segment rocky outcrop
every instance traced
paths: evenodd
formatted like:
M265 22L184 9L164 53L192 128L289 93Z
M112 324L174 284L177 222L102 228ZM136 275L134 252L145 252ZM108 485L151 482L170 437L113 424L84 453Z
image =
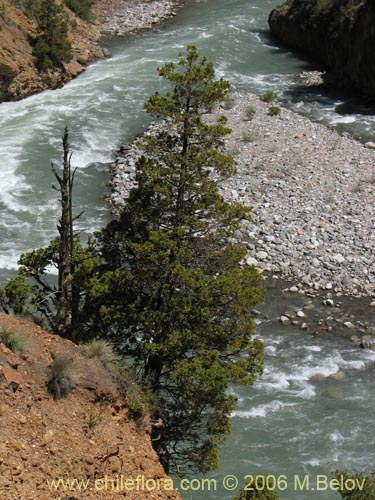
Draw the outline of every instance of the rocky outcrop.
M305 52L310 57L328 69L328 78L338 87L353 91L375 103L375 3L371 0L303 0L287 0L284 4L272 11L269 17L269 23L272 35L288 47Z
M69 37L72 45L73 57L71 62L49 71L40 73L35 68L30 40L36 33L36 25L32 17L26 15L21 2L16 2L9 0L2 0L0 7L0 101L18 100L46 89L54 89L60 87L82 72L90 62L107 57L110 53L99 45L103 37L114 36L123 36L144 29L150 28L155 24L175 15L176 2L172 0L153 0L149 1L127 0L97 0L92 10L92 22L82 20L66 7L64 14L69 24Z
M39 73L35 68L30 41L36 34L36 23L30 15L26 15L22 2L16 3L9 0L3 0L0 15L0 101L18 100L46 89L52 89L60 87L83 71L85 66L93 60L105 57L105 53L98 43L101 33L99 26L94 23L88 23L77 17L69 9L65 8L65 15L70 26L69 37L72 44L73 58L70 63L50 71Z

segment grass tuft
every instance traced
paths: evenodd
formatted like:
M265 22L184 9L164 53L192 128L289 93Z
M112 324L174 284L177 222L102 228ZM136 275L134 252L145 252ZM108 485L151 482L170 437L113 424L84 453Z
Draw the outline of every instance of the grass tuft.
M30 341L28 337L18 334L16 334L11 330L7 328L2 328L0 331L0 341L9 349L16 354L21 353L26 351L30 343Z
M117 361L117 357L112 345L106 341L102 339L93 339L85 345L85 354L90 358L98 358L105 366L109 366Z
M71 375L71 368L73 363L73 359L66 356L61 355L57 355L51 364L48 368L49 372L49 377L47 383L47 389L50 394L57 400L66 397L73 388L74 384Z

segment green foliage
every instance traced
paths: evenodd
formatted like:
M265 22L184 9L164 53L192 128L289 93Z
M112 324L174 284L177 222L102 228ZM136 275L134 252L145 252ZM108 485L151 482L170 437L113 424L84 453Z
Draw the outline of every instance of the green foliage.
M137 163L137 187L131 191L120 220L112 222L98 237L96 247L103 260L100 273L91 280L85 307L94 328L99 324L106 328L106 334L126 358L132 359L137 382L152 393L153 413L164 422L164 427L153 431L154 445L164 465L168 470L175 462L186 469L205 471L218 465L218 447L230 429L230 415L236 401L226 391L228 383L251 384L263 368L263 344L252 337L254 324L249 310L263 298L262 278L253 267L239 265L247 251L231 241L242 220L249 218L249 210L238 203L229 204L220 196L215 178L221 181L234 173L233 158L223 150L223 138L229 133L224 116L210 122L205 116L225 97L230 83L215 77L213 65L205 58L200 58L195 47L189 46L185 55L181 55L177 64L170 62L158 70L172 87L163 95L156 93L145 103L145 109L154 117L164 119L168 126L144 139L144 155Z
M164 126L156 134L144 136L143 155L136 164L137 187L132 190L119 220L112 222L83 248L77 238L64 260L67 273L63 280L67 294L62 298L61 288L48 281L46 270L51 265L61 268L61 241L59 237L46 248L33 251L21 256L19 274L34 282L27 301L47 319L51 329L57 331L68 315L74 316L76 329L72 336L81 340L102 337L113 344L129 365L124 371L114 365L121 388L128 399L130 412L136 417L146 405L151 409L152 418L163 425L153 426L152 435L154 446L167 470L175 466L203 472L218 465L218 448L230 430L230 415L235 405L235 399L227 393L228 384L251 384L263 368L263 343L253 338L254 324L250 311L264 296L261 276L254 267L242 264L247 250L233 242L242 220L250 218L249 209L237 203L228 204L219 193L218 183L235 173L232 156L224 151L224 137L230 133L225 117L208 118L213 109L228 94L229 82L216 78L212 63L199 56L194 46L189 46L177 63L166 63L158 73L169 82L169 90L164 94L154 93L145 104L145 109L154 117L163 119ZM64 397L71 389L70 360L57 357L51 366L47 388L56 398ZM147 396L139 397L140 386Z
M268 109L268 114L272 116L275 116L280 115L281 111L281 108L278 106L270 106Z
M1 3L0 6L0 17L4 19L6 14L6 5L3 3Z
M246 120L251 121L254 117L256 113L254 106L250 105L246 108L245 113Z
M36 60L36 65L39 70L43 71L49 68L58 67L63 63L69 62L72 58L71 45L68 39L68 27L62 15L63 9L61 5L57 5L54 0L40 0L33 10L33 13L37 21L38 27L38 35L35 40L33 46L32 53Z
M91 8L94 3L94 0L64 0L67 7L83 19L88 21L90 18Z
M254 142L256 139L256 135L250 131L244 131L242 134L241 138L243 142L249 142L247 143Z
M85 345L85 352L88 357L93 358L97 358L107 367L111 365L116 362L117 356L114 350L112 345L103 339L93 339Z
M88 409L87 414L87 421L86 425L88 430L91 431L103 420L103 415L105 410L104 406L98 410L94 410L90 408Z
M57 355L49 367L48 372L47 389L50 394L53 395L54 399L61 399L67 396L72 389L74 385L73 380L71 374L71 367L74 361L70 358L62 355Z
M0 306L4 311L8 313L11 308L16 315L23 314L27 310L31 294L33 289L31 285L25 282L24 276L18 275L7 283L3 289L0 289Z
M120 391L121 395L126 399L129 412L129 416L135 420L141 419L148 411L149 414L149 406L150 394L143 390L136 381L136 373L133 367L129 366L126 361L122 360L117 363L114 367L114 372L115 379Z
M64 335L60 327L64 320L63 316L73 309L72 298L62 299L59 287L50 279L46 268L59 266L59 254L60 238L56 238L47 247L22 254L19 261L19 276L9 281L3 290L0 289L0 305L7 313L12 312L19 314L28 310L37 311L46 323L46 328L54 332L59 332ZM98 259L92 250L91 246L83 247L77 237L72 258L75 264L74 275L70 275L68 279L83 303L85 296L85 292L98 264ZM76 312L77 318L75 328L69 335L78 340L84 340L84 328L80 326L80 312L79 308ZM95 336L101 333L100 324L98 324ZM26 283L25 278L32 280L34 285Z
M375 472L369 476L359 473L352 475L345 471L336 470L333 475L339 482L343 481L344 487L343 491L339 491L342 500L373 500L375 497Z
M16 334L10 330L6 328L0 328L0 342L2 343L15 354L21 353L26 350L30 343L29 338L20 334Z
M273 101L277 98L277 94L275 92L271 91L268 91L266 92L260 96L260 99L264 102L269 103Z
M254 478L254 482L250 482L245 485L238 495L233 498L233 500L279 500L279 495L275 491L275 485L273 481L269 477L264 474L257 474Z

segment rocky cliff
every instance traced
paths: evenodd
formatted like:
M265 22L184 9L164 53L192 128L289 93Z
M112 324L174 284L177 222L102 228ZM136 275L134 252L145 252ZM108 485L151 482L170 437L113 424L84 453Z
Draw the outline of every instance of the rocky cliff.
M95 0L91 12L90 22L85 21L76 15L60 0L55 1L64 6L64 15L69 28L69 38L72 45L73 58L71 62L53 70L38 72L35 66L30 39L36 35L36 22L24 6L28 2L19 0L0 0L0 101L18 100L46 89L52 89L60 87L82 72L88 64L92 61L106 57L109 53L99 45L103 37L114 36L123 36L144 29L149 29L155 24L165 20L175 15L176 4L175 0Z
M288 47L305 52L309 57L322 64L328 71L328 77L338 87L353 91L375 103L375 2L371 0L287 0L284 4L272 11L269 17L269 23L272 35Z
M49 88L57 88L83 71L85 66L91 61L105 56L105 52L98 44L100 33L99 23L83 21L66 7L64 14L69 24L69 37L71 41L73 50L73 58L71 62L58 69L52 70L42 73L38 73L35 67L30 40L36 33L36 24L34 19L26 13L22 2L14 2L14 0L2 0L0 8L0 102L6 100L18 100L37 92Z
M45 332L35 324L0 313L0 484L1 500L48 500L54 498L70 500L126 498L130 500L181 500L178 494L171 490L171 480L165 474L151 445L150 434L150 422L147 416L133 417L128 398L119 391L108 371L100 360L85 355L85 350L69 341ZM74 381L74 388L65 398L55 400L47 390L46 384L50 376L51 365L59 356L69 360L69 378Z

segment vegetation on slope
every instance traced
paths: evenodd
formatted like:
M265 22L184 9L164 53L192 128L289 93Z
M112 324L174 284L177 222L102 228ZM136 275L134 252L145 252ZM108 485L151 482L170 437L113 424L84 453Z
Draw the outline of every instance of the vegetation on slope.
M15 295L13 284L21 294L23 304L17 303L18 310L31 305L43 315L53 330L78 340L101 336L112 341L122 358L130 360L135 379L148 394L153 417L164 424L153 432L154 444L165 468L206 471L218 464L218 446L230 430L230 417L235 401L227 392L228 383L251 384L263 368L263 344L253 337L254 325L250 311L263 297L262 278L254 267L243 263L247 250L233 241L241 220L249 218L249 209L237 203L228 204L219 193L218 182L234 173L233 158L223 151L223 138L230 133L224 116L210 122L205 118L225 96L230 84L222 79L216 79L212 63L199 56L195 47L189 46L185 55L181 54L177 63L168 63L158 70L171 86L164 95L155 92L144 106L152 116L164 119L168 126L144 140L144 155L137 161L137 187L132 190L119 220L111 223L84 248L72 231L73 216L71 212L73 176L70 167L67 132L64 137L64 165L62 177L54 170L61 194L62 214L59 224L60 237L47 247L21 256L20 276L8 284L0 296L8 310ZM46 278L46 268L54 264L59 272L57 287L51 285ZM31 295L26 281L20 282L25 277L34 279Z

